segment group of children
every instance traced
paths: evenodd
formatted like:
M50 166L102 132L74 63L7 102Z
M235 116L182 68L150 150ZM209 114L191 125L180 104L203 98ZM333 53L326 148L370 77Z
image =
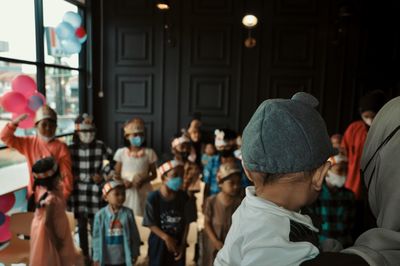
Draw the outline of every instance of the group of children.
M185 265L185 257L189 224L197 220L196 195L200 190L200 178L205 183L203 208L204 220L204 231L199 251L200 265L297 265L317 256L326 239L336 238L343 247L351 244L347 231L352 220L351 211L352 195L343 188L346 172L346 160L343 154L335 152L327 134L325 123L315 108L319 101L307 93L297 93L290 99L270 99L261 104L243 132L243 145L234 131L227 129L216 130L214 143L201 143L200 123L191 123L187 131L177 134L171 142L171 156L160 163L154 150L146 146L144 121L138 118L128 121L123 127L126 146L117 150L113 156L111 149L96 137L96 128L91 116L85 114L77 116L73 143L68 146L54 137L57 124L57 114L48 106L41 107L36 114L36 136L26 137L16 137L14 132L24 115L15 119L2 130L1 137L5 144L16 149L25 155L32 170L28 189L32 204L29 209L35 212L32 228L30 265L77 265L79 257L73 242L65 213L67 202L78 221L80 246L88 264L90 260L96 265L134 265L138 257L141 242L134 216L143 216L143 225L150 229L148 256L149 265ZM153 191L151 183L157 177L161 178L162 183L158 190ZM88 243L88 224L92 233L92 253ZM314 223L309 216L320 217L320 224ZM306 206L310 206L310 216L303 214ZM318 236L318 226L322 233Z

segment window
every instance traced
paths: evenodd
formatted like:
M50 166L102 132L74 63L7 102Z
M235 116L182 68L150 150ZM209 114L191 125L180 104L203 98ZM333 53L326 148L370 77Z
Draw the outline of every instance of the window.
M86 60L86 42L82 44L81 52L68 56L53 51L54 43L50 42L51 32L62 21L64 14L68 11L79 13L82 18L82 26L85 27L85 0L0 0L0 21L1 25L0 36L0 95L11 90L11 82L13 78L21 74L28 75L36 81L38 91L45 95L47 103L58 112L58 122L57 135L67 135L73 133L74 127L74 120L84 106L81 96L85 87L87 67ZM22 158L17 152L9 150L0 141L0 168L12 164L21 162ZM4 111L0 108L0 130L11 119L12 114ZM35 129L22 129L18 128L16 134L23 136L35 134Z

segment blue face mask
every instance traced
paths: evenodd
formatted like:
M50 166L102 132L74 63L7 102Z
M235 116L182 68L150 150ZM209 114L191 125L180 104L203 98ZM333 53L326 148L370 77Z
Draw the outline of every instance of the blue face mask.
M182 185L183 181L184 180L180 177L174 177L172 178L166 182L167 187L174 191L178 191Z
M133 137L129 138L129 143L130 141L131 145L138 147L140 147L142 144L144 140L144 138L140 136L135 136L137 137Z

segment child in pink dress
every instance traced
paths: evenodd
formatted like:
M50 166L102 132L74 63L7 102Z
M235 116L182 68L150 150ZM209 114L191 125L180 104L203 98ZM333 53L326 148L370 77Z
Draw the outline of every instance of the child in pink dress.
M66 208L60 183L60 176L58 166L52 157L46 157L37 161L32 167L32 171L34 179L34 183L33 187L35 198L36 208L31 227L30 252L30 266L41 266L45 265L60 266L67 266L78 265L78 260L79 256L72 239L72 235L67 216L65 212Z

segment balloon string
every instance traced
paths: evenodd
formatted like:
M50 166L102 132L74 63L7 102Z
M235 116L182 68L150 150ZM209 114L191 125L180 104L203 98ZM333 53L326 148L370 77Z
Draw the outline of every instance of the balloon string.
M100 54L101 52L100 59L100 86L98 96L99 98L103 98L104 97L103 86L103 56L104 58L103 49L104 44L103 46L104 24L103 5L103 0L101 0L100 3Z

